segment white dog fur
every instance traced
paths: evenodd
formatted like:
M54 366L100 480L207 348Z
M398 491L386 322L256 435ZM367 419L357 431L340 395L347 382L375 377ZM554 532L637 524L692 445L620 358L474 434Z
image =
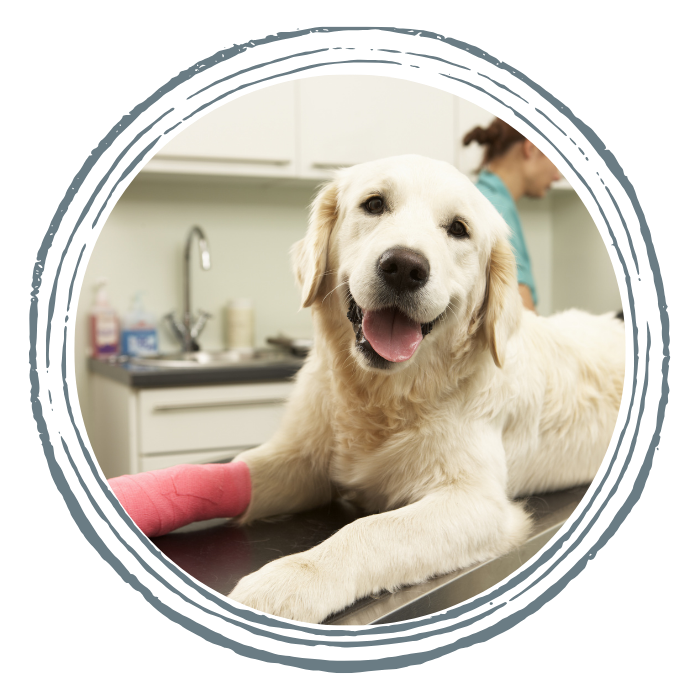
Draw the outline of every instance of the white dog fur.
M470 181L449 164L417 156L402 156L345 168L320 191L313 204L307 236L293 247L293 261L305 306L312 306L316 345L298 375L282 427L268 443L238 455L251 469L252 500L240 523L316 507L340 493L373 513L352 523L309 551L278 559L242 579L229 597L258 611L315 624L362 597L416 582L506 553L526 539L530 526L528 514L513 497L590 483L602 461L617 419L624 378L624 326L610 314L598 317L574 310L546 318L524 310L517 290L516 271L506 223ZM383 302L378 260L389 248L414 251L429 261L429 277L408 306L413 320L422 324L438 319L410 359L375 367L359 349L348 311L351 296L365 313ZM451 226L455 219L464 223L469 236L454 237ZM367 210L367 201L379 196L385 209L376 214Z

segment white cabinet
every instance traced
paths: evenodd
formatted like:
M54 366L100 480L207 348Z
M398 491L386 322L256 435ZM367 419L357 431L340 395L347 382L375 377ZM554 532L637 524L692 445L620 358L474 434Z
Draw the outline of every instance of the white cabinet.
M227 175L248 177L326 179L333 169L391 156L414 153L449 162L474 179L484 151L477 143L463 148L462 137L474 126L487 126L494 117L489 111L437 89L405 80L375 76L322 76L283 83L246 95L220 107L195 122L162 148L144 168L144 172L175 173L194 175ZM557 187L569 187L562 182Z
M93 373L92 377L94 425L91 435L92 445L101 468L108 478L123 474L143 472L184 463L204 463L232 457L244 449L258 445L270 439L280 424L293 383L285 382L148 389L136 389Z
M295 83L287 82L246 95L220 107L196 121L161 149L146 167L145 171L202 174L277 176L293 176L295 172L296 150Z
M331 169L396 155L414 153L449 162L466 172L478 164L477 146L466 150L460 145L463 134L474 125L488 123L492 117L488 112L443 91L406 80L374 76L322 76L279 84L239 98L202 117L166 144L144 168L144 172L289 178L326 179Z
M332 76L311 78L299 81L301 176L326 178L330 169L392 156L415 153L455 164L455 98L440 90L408 81L374 76Z

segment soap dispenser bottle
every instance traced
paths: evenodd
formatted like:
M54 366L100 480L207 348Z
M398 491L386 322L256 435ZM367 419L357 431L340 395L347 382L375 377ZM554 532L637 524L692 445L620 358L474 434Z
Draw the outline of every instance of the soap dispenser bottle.
M122 342L122 354L134 357L144 357L153 356L158 353L158 342L155 317L144 309L141 292L134 296L131 308L124 318L123 328L121 336Z
M90 333L92 353L93 358L103 359L115 356L119 353L119 322L116 310L111 306L107 297L106 286L106 279L103 278L97 281L95 302L90 314Z

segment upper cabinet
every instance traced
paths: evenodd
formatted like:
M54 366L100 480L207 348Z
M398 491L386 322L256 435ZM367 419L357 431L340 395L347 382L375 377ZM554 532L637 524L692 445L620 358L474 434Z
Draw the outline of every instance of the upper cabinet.
M440 90L405 80L374 76L323 76L278 84L238 98L197 120L160 150L143 170L149 172L325 180L333 169L391 156L414 153L449 162L474 179L482 157L482 148L476 144L462 147L463 135L476 125L486 126L494 116L480 107Z
M286 82L246 95L222 106L196 121L161 149L146 167L147 171L207 174L274 176L296 176L296 147L297 133L295 99L296 88L294 82Z
M415 153L446 161L455 164L455 98L445 92L408 81L374 76L331 76L299 80L300 150L300 173L303 177L326 178L331 169L391 156Z

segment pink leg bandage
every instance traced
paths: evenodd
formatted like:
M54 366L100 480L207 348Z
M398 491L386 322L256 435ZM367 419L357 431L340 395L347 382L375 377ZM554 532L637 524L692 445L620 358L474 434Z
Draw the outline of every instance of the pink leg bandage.
M251 494L251 482L249 468L243 461L223 464L181 465L161 470L117 477L107 481L121 504L138 527L149 537L157 537L192 522L221 517L234 517L244 512L250 502Z

